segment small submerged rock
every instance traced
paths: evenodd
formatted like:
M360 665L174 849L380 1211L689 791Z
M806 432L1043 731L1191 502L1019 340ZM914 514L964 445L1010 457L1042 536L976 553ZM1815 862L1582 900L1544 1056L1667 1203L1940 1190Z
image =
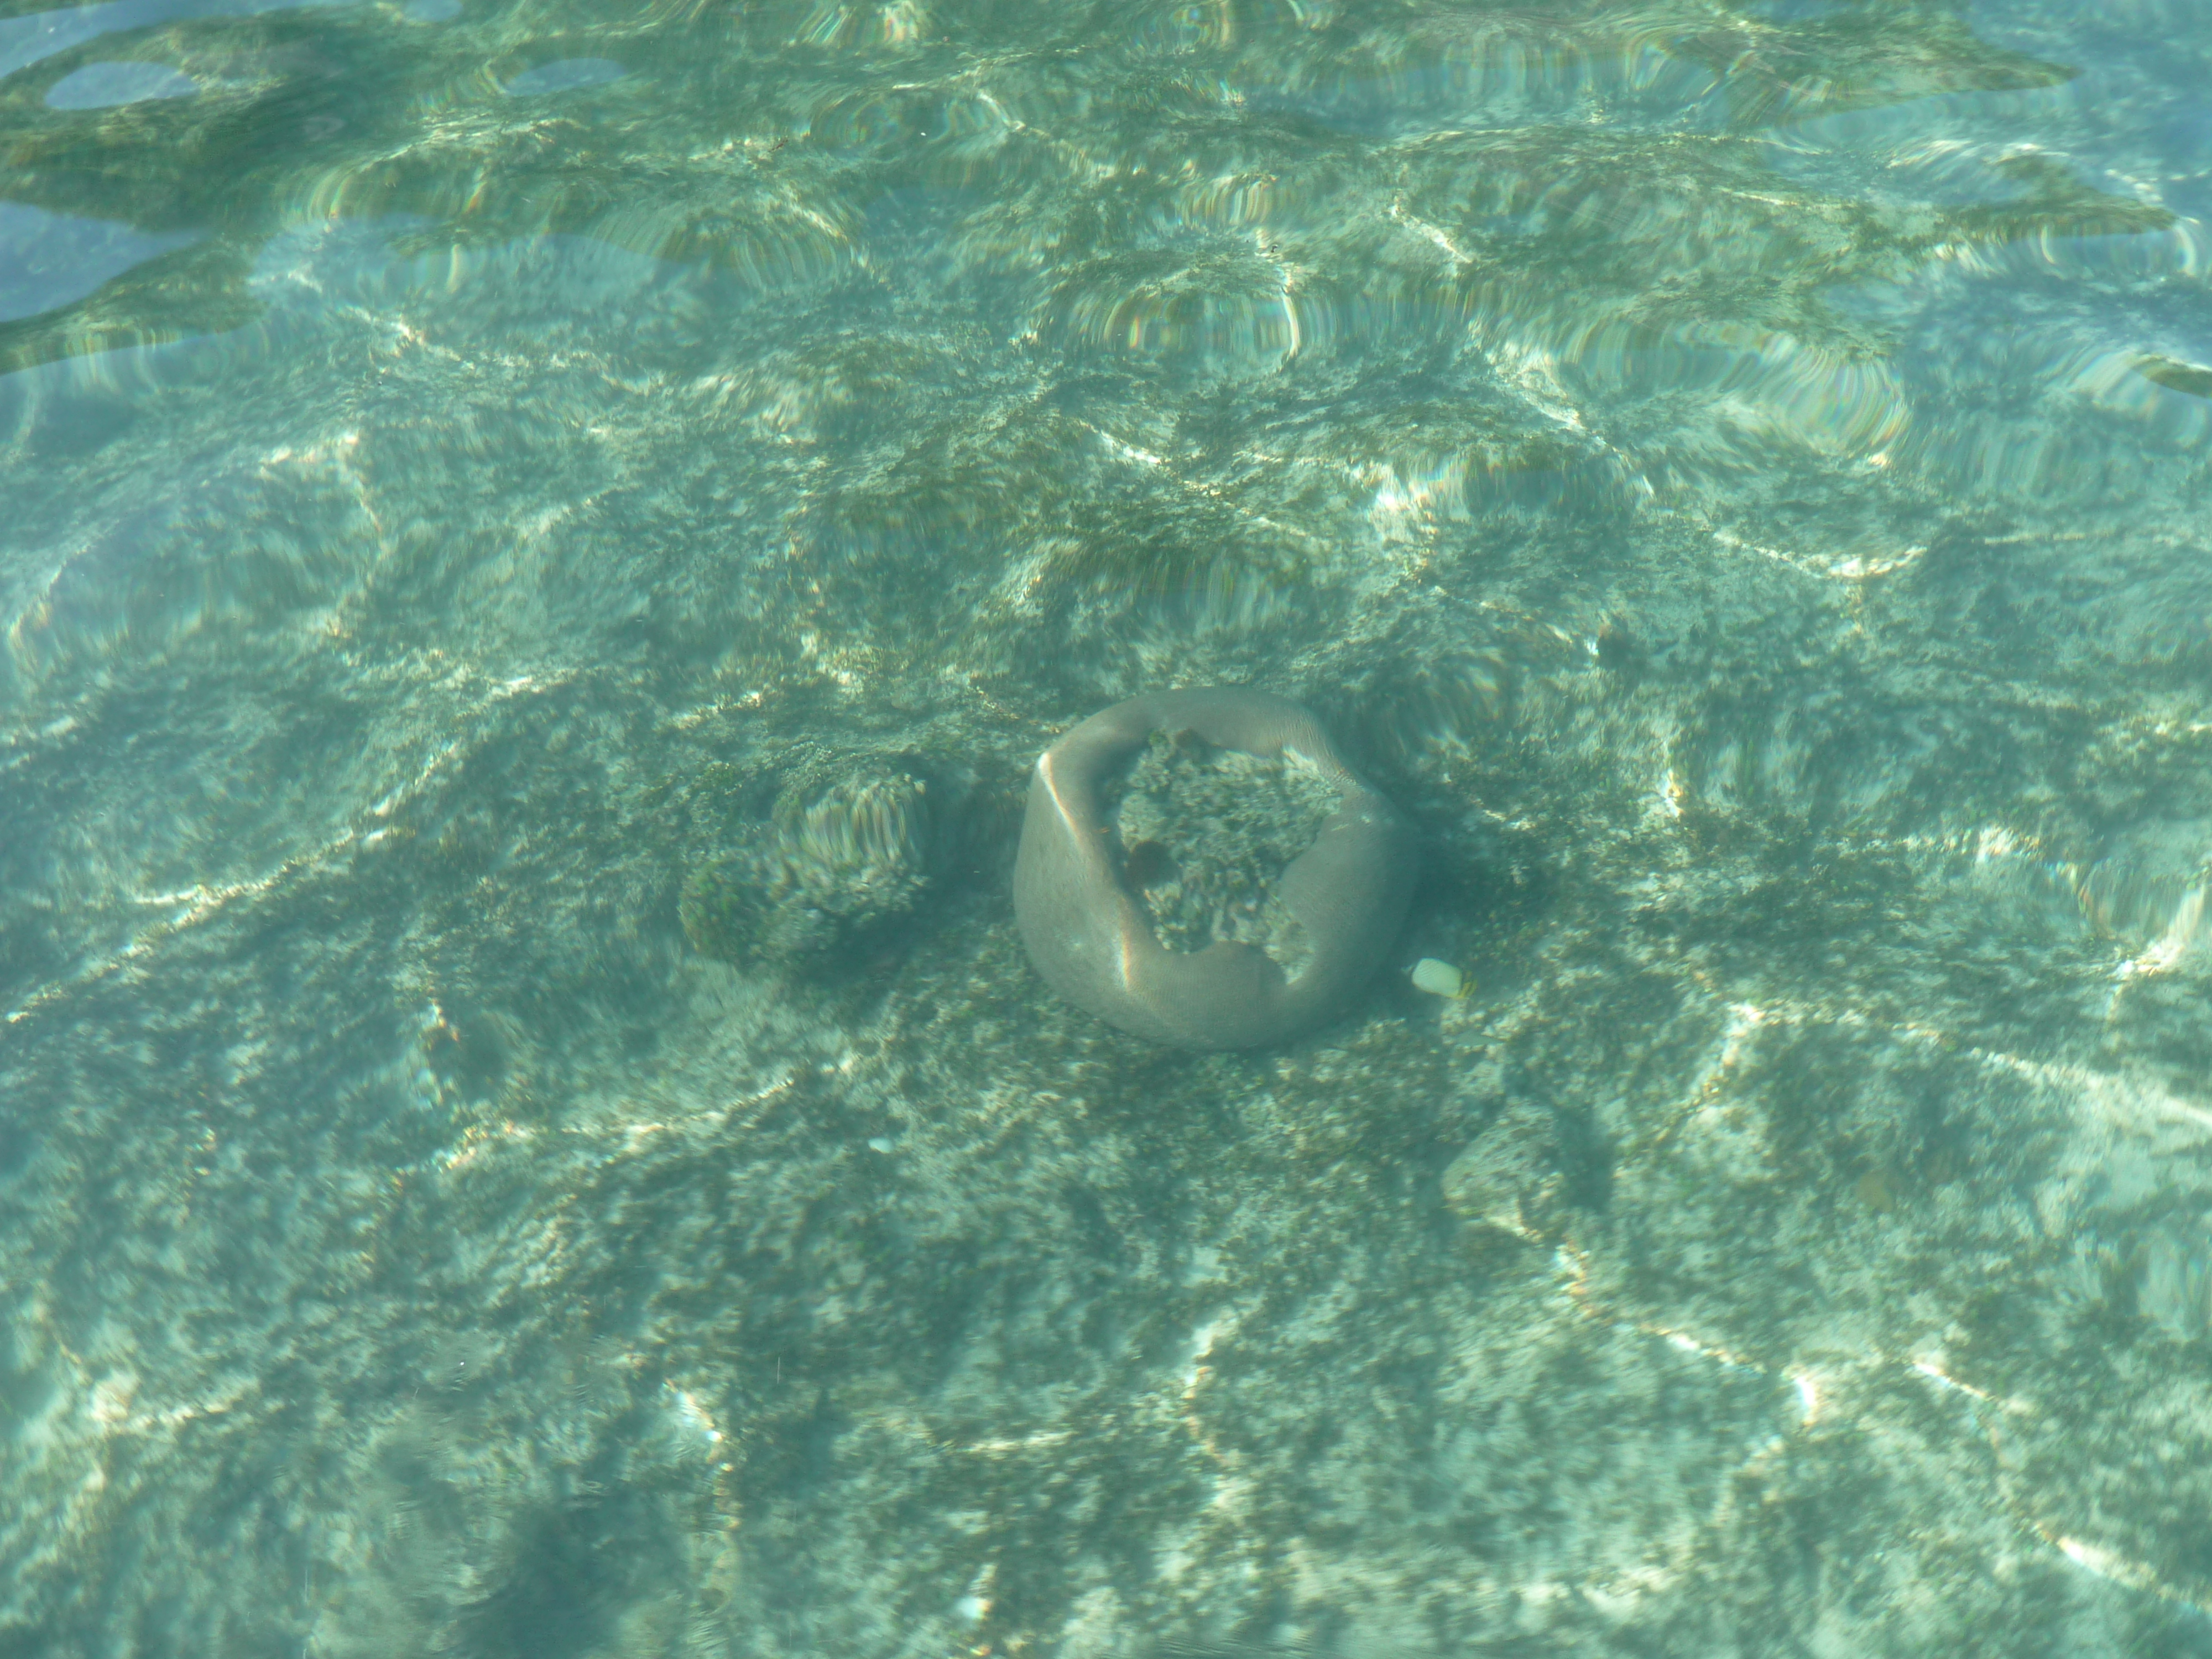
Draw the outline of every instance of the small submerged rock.
M956 862L969 787L965 777L913 754L828 757L803 767L781 787L769 822L750 827L747 844L713 858L692 872L681 896L680 915L686 935L701 952L737 964L830 974L858 963L868 949L915 912Z
M1444 1171L1441 1183L1446 1202L1469 1226L1480 1231L1536 1243L1552 1242L1560 1236L1566 1220L1568 1186L1553 1115L1539 1107L1519 1103L1506 1109Z
M1013 872L1016 918L1032 963L1060 995L1119 1028L1151 1040L1196 1049L1248 1048L1297 1037L1343 1013L1381 965L1407 915L1417 859L1410 830L1391 805L1346 766L1309 712L1286 699L1247 687L1212 687L1146 694L1115 705L1072 728L1040 756L1033 770Z

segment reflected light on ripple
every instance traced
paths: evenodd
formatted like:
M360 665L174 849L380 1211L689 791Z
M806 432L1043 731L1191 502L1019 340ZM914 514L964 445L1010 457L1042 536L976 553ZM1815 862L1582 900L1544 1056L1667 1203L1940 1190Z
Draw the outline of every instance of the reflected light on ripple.
M622 63L602 58L574 58L543 62L506 80L502 89L511 96L527 97L582 90L609 84L623 78L629 73Z
M1236 39L1236 12L1231 0L1168 0L1164 3L1139 8L1127 29L1130 44L1141 52L1176 54L1230 46Z
M2052 276L2128 283L2152 282L2169 277L2198 283L2212 270L2212 235L2201 220L2181 218L2135 229L2103 234L2072 234L2048 228L2016 238L1952 244L1938 251L1947 264L1981 279L2008 281Z
M2192 1225L2176 1218L2154 1228L2141 1247L2139 1275L2136 1285L2137 1311L2177 1340L2193 1343L2212 1334L2212 1237L2208 1236L2201 1217Z
M1656 331L1627 319L1595 322L1558 340L1548 354L1602 397L1656 398L1690 391L1704 394L1717 424L1753 441L1788 441L1821 453L1845 457L1874 456L1897 442L1911 424L1911 408L1889 365L1877 359L1850 359L1782 334L1712 324L1686 325Z
M732 271L750 286L769 292L820 283L858 258L842 204L812 200L795 185L744 163L686 189L611 192L589 178L572 186L556 179L543 190L511 184L495 222L502 246L517 246L549 234L581 234L635 255ZM405 215L449 224L467 221L491 185L489 176L476 173L456 179L411 176L376 162L332 169L303 182L296 211L301 222ZM468 244L454 244L457 280L469 257Z
M920 39L929 24L927 9L915 0L894 0L879 6L842 4L815 0L788 38L791 45L834 48L901 45Z
M2081 915L2094 932L2136 953L2137 967L2156 972L2172 966L2203 934L2205 922L2207 825L2193 824L2148 824L2132 834L2112 854L2087 865L2061 862L2050 866L2050 875L2075 902Z
M2112 349L2096 355L2082 366L2071 381L2072 388L2100 408L2137 423L2150 441L2179 449L2197 449L2212 442L2212 368L2126 349Z
M1470 757L1486 735L1498 732L1512 707L1515 678L1511 661L1501 649L1455 651L1410 666L1390 680L1387 697L1375 700L1378 713L1369 723L1367 739L1396 767L1413 770Z
M1378 465L1382 476L1366 513L1369 523L1385 543L1425 539L1446 524L1466 525L1491 514L1512 511L1537 512L1562 507L1586 512L1625 501L1629 490L1620 463L1608 454L1578 455L1559 445L1540 440L1510 448L1488 444L1449 454L1395 459Z
M914 167L928 184L945 190L981 186L1001 192L1057 179L1065 166L989 92L949 96L936 89L904 88L841 96L812 112L805 126L810 141L837 150L874 150L897 167Z
M306 622L337 605L360 586L381 555L381 536L363 501L352 434L346 433L307 450L275 452L258 467L198 483L173 511L152 509L118 520L59 560L46 579L43 592L12 620L4 644L15 690L27 696L57 675L68 676L72 690L97 684L120 657L143 663L165 656L201 636L228 638Z
M1549 21L1541 27L1520 19L1455 19L1423 27L1411 40L1400 37L1346 62L1341 56L1270 84L1248 84L1247 94L1255 102L1285 101L1334 124L1405 131L1474 118L1491 125L1503 118L1565 112L1601 102L1646 102L1670 108L1699 103L1720 83L1713 70L1668 48L1670 31L1624 24L1615 32L1579 35Z
M1735 33L1723 94L1730 120L1741 125L1781 125L1870 108L1893 108L1922 98L1948 93L2045 90L2062 87L2073 76L2070 70L1978 39L1960 15L1931 8L1885 17L1879 27L1840 26L1808 30L1804 44L1819 43L1817 56L1802 49L1774 51L1762 31Z
M1286 271L1256 257L1231 252L1191 264L1164 252L1114 260L1084 274L1083 286L1065 288L1048 308L1058 324L1054 331L1071 348L1109 350L1175 362L1191 369L1261 373L1278 368L1298 351L1305 338Z
M2106 489L2120 481L2117 469L2140 465L2146 455L2170 454L2185 459L2212 441L2212 373L2172 355L2147 349L2140 339L2082 338L2084 330L2106 336L2112 322L2099 319L2055 319L2039 327L1990 331L1976 352L1948 366L1968 398L1944 422L1925 424L1899 447L1898 462L1923 471L1947 488L1979 497Z
M46 101L51 108L77 111L113 107L142 101L189 97L200 90L198 81L169 65L146 62L102 62L85 65L66 75L48 91Z
M1171 589L1153 595L1144 606L1146 630L1151 637L1178 642L1212 636L1238 636L1266 629L1292 611L1297 587L1275 574L1230 556L1206 560Z
M1180 187L1170 206L1159 215L1164 229L1178 224L1231 228L1285 220L1293 208L1305 206L1304 193L1285 189L1285 181L1272 174L1230 174L1189 182Z
M120 274L196 239L191 233L143 234L124 225L44 210L34 206L0 201L0 322L29 318L83 299Z

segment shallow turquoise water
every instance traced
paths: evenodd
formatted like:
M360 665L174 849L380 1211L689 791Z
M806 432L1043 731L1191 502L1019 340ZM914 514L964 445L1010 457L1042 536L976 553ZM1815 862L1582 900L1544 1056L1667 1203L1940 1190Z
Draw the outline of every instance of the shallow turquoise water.
M0 1655L717 1655L2212 1654L2212 11L2203 5L1200 4L321 5L131 0L42 12L0 18ZM1425 878L1400 959L1346 1018L1281 1050L1196 1057L1148 1048L1054 1000L1021 957L1006 876L1026 769L1057 732L1141 690L1250 683L1303 700L1421 833ZM1464 1002L1404 983L1419 955L1474 977Z

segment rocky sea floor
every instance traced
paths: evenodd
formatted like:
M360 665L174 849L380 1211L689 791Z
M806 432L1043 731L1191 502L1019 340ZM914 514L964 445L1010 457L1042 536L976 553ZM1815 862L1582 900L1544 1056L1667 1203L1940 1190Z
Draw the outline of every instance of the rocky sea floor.
M179 22L121 37L204 89L87 116L46 92L96 48L0 46L10 134L65 182L68 143L132 158L211 98L325 99L347 132L256 149L219 235L2 335L0 615L0 1655L137 1655L1441 1659L1465 1654L2212 1654L2212 644L2210 182L2189 128L2212 27L2181 6L2009 18L1882 8L1502 14L1285 3L1040 21L985 5L671 14L619 27L555 11L358 8ZM1346 1020L1281 1050L1194 1056L1146 1045L1054 1000L1022 957L1007 874L1029 765L1071 723L1139 690L1228 683L1298 698L1421 833L1425 873L1405 947L1473 977L1461 1002L1385 977ZM531 63L571 118L456 68ZM211 104L179 154L245 142Z

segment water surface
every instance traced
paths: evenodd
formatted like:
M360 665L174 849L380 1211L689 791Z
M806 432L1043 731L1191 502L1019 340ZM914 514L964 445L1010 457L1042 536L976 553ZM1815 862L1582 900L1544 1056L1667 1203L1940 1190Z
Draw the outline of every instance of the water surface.
M286 4L135 0L0 19L0 1652L33 1656L710 1656L2212 1653L2212 965L2203 923L2211 844L2212 15L2203 4L1203 3ZM1421 831L1427 874L1404 957L1450 960L1478 988L1445 1003L1389 975L1346 1020L1279 1051L1196 1057L1148 1048L1054 1000L1021 957L1006 876L1024 770L1058 731L1140 690L1251 684L1304 700Z

